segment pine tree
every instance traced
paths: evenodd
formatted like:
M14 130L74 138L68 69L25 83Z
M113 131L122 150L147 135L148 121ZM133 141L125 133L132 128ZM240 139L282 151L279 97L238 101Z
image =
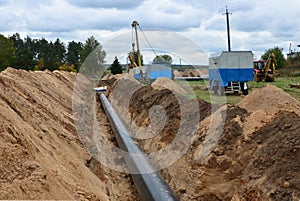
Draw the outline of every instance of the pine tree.
M122 74L122 67L119 62L116 56L115 59L113 63L112 63L110 67L112 75L113 74Z

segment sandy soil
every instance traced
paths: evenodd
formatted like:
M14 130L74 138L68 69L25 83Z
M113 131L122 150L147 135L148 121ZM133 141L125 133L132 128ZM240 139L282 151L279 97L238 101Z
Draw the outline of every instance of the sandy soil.
M61 200L135 200L135 193L132 186L131 178L127 175L116 172L104 167L89 154L85 149L77 134L74 123L74 117L72 111L72 103L73 85L76 79L76 74L60 71L51 72L47 71L39 72L31 72L9 68L0 73L0 200L4 199L15 200ZM108 125L106 117L100 119L106 121L105 125ZM103 115L103 110L98 113Z
M192 70L185 70L184 72L180 72L176 70L174 72L175 77L199 77L205 75L209 74L208 73L208 70L202 70L194 69Z
M247 96L236 106L229 105L217 108L217 111L211 112L212 105L201 100L198 101L201 116L198 128L187 153L172 165L160 171L181 200L300 200L300 177L299 173L300 167L300 138L299 133L300 127L299 102L280 89L272 86L265 86L264 88L258 89ZM126 86L136 86L129 80L120 80L117 84L118 90L113 92L113 102L124 120L133 133L138 131L138 129L151 127L152 122L149 116L152 107L159 105L163 108L167 116L167 122L155 137L143 140L139 139L139 143L147 153L157 152L165 147L174 140L174 136L180 127L180 108L173 91L165 88L175 88L179 86L170 86L170 82L166 82L167 86L163 88L163 82L159 81L160 87L147 86L126 88ZM217 119L224 120L224 125L220 134L216 135ZM206 143L215 142L208 155L203 155L203 150L207 150ZM130 104L125 104L121 100L127 100L130 94ZM131 94L130 90L136 91Z
M251 93L235 106L230 105L216 106L201 100L193 101L184 96L184 90L169 80L159 80L151 86L141 85L130 77L124 77L108 75L98 86L108 85L107 95L127 126L134 134L140 144L149 155L166 147L174 141L176 133L180 130L182 117L187 110L189 120L198 119L188 150L177 160L160 171L180 200L223 200L227 201L300 200L300 134L300 103L282 90L268 85ZM73 85L76 79L76 74L58 71L31 72L9 68L0 73L0 199L74 200L139 200L129 175L112 170L99 162L85 149L77 133L72 107ZM96 107L96 119L99 123L102 131L111 143L116 143L108 122L98 100ZM148 139L138 138L145 133L154 135ZM164 114L162 118L152 118L158 114ZM187 127L192 127L191 121L186 121ZM81 101L75 97L74 101ZM218 121L224 122L218 125Z

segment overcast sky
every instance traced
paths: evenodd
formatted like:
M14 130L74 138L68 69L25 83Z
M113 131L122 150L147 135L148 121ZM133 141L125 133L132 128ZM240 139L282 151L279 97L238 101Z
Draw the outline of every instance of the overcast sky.
M256 58L260 57L266 50L277 46L283 48L283 53L288 54L290 43L292 50L299 50L300 36L299 0L287 0L283 1L277 0L0 0L0 33L7 37L18 31L23 39L27 35L33 38L44 38L53 41L57 38L61 39L66 45L71 40L84 42L89 37L93 35L105 47L112 48L112 40L121 42L118 55L123 51L125 56L130 50L132 41L132 31L131 24L133 20L139 21L140 26L145 32L140 34L141 42L145 34L147 40L141 43L141 49L161 49L157 53L164 52L168 53L176 49L173 54L179 57L191 50L195 51L196 47L208 54L227 50L226 16L221 14L225 12L225 6L227 5L230 13L231 45L231 50L251 50ZM192 59L190 63L202 63ZM110 49L110 54L118 54ZM178 63L180 59L174 59L174 63ZM182 39L186 39L186 43L181 43ZM187 50L188 46L193 48Z

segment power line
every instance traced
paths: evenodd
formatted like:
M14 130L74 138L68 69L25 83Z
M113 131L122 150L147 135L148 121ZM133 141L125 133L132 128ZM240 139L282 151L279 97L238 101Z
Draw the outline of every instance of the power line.
M150 47L155 56L157 56L157 55L154 49L147 38L145 34L139 25L138 26L146 41Z

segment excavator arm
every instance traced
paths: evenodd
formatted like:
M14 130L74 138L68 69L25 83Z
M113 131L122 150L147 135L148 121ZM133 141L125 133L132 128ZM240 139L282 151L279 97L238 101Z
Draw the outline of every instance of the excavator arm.
M267 61L266 60L265 73L265 81L273 82L275 77L278 73L277 69L276 71L277 65L275 59L275 55L276 54L272 53L271 54Z

